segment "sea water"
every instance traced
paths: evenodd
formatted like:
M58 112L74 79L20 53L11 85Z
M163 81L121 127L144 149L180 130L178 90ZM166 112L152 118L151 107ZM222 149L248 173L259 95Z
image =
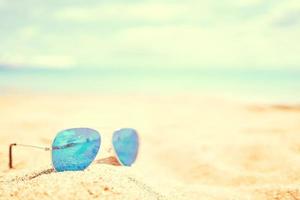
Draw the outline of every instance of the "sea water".
M96 94L119 93L149 93L168 94L179 93L183 94L188 93L217 96L225 96L231 98L236 98L249 101L254 101L291 102L300 103L300 70L294 69L271 69L265 70L243 69L191 69L187 68L175 69L165 69L109 68L103 69L0 69L0 95L16 92L57 93L91 93Z

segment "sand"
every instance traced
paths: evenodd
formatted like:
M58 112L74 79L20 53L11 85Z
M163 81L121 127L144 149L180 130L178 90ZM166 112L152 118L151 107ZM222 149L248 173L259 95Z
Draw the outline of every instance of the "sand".
M146 95L142 94L124 95L37 95L11 94L0 97L0 159L0 199L113 199L168 199L172 200L217 199L300 199L300 108L296 105L274 105L238 102L221 98L212 98L189 94L181 95ZM14 169L8 170L8 144L14 142L46 146L50 146L53 139L58 131L74 127L92 127L102 134L102 145L96 161L84 171L56 173L51 168L50 152L19 147L14 148ZM141 139L141 147L137 162L131 168L112 165L108 162L98 161L111 155L110 146L112 131L122 127L133 127L139 131Z

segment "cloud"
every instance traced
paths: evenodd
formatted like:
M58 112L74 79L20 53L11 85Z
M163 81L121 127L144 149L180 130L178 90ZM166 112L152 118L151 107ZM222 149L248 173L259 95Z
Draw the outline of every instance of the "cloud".
M271 36L267 30L261 34L258 29L257 32L249 31L250 27L239 27L226 29L223 27L217 27L208 29L204 29L200 27L196 28L193 26L171 26L167 27L141 27L124 30L117 35L113 44L114 49L123 49L122 55L117 55L121 65L124 60L127 61L131 58L131 63L137 65L140 63L147 66L182 67L190 66L195 67L215 67L219 68L234 67L254 67L258 68L263 67L273 67L278 68L283 67L298 67L300 47L290 42L290 39L297 40L297 33L283 33L279 31L273 31ZM148 52L148 59L136 58L136 54L131 52Z
M84 3L64 4L58 7L52 8L46 0L35 13L35 7L31 7L28 19L35 19L20 22L17 15L10 23L17 27L14 31L6 30L6 35L0 32L0 61L7 63L20 63L26 65L53 67L108 67L112 66L121 67L158 67L162 68L183 67L207 67L224 68L229 67L244 68L267 68L300 67L300 39L299 14L300 6L297 1L289 0L284 1L274 0L245 0L201 1L197 0L177 1L152 1L133 1L125 3L120 1L90 4ZM46 15L36 13L48 13Z
M40 34L40 30L37 27L33 26L28 26L23 28L19 31L19 35L20 33L21 37L26 38L33 38L39 34Z
M156 23L160 25L187 24L192 24L197 26L202 25L209 26L217 24L239 22L248 18L250 18L268 9L268 7L263 1L255 0L238 1L226 0L221 2L213 1L202 1L189 0L185 1L167 1L163 2L159 1L143 1L127 3L118 2L112 3L99 3L92 6L73 6L58 10L53 17L60 21L83 23L91 23L91 22L100 24L103 23L127 23L127 25L132 25L129 23L139 23L147 26L150 23Z
M54 68L58 69L63 68L67 68L71 67L75 65L75 61L70 57L61 55L30 55L26 56L22 55L8 55L0 57L0 63L6 63L6 66L13 66L14 68L23 67L46 68Z
M297 26L300 26L300 9L299 11L291 12L287 13L280 18L275 22L275 26L276 25L280 27L285 28Z
M188 15L189 8L190 7L183 3L178 3L174 4L170 3L150 3L141 2L137 3L124 3L100 4L92 6L79 7L75 6L66 8L59 11L55 13L55 17L60 20L72 21L79 22L85 22L90 21L94 22L99 21L137 21L160 22L166 22L180 19L180 18Z

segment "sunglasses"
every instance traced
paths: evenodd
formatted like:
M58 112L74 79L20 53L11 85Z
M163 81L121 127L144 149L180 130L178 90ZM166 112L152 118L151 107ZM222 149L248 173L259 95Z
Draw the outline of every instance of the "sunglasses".
M42 149L46 151L51 151L52 159L52 164L56 172L69 171L80 171L86 169L95 159L98 152L100 148L101 142L101 137L99 133L95 130L88 128L73 128L65 130L59 132L54 139L51 148L47 147L42 147L30 145L12 143L9 147L9 168L13 168L12 149L13 146L18 146L29 147L33 148ZM139 144L139 137L137 131L131 128L123 128L114 132L112 138L112 145L114 150L115 156L119 164L125 166L130 166L134 163L136 159L138 154Z

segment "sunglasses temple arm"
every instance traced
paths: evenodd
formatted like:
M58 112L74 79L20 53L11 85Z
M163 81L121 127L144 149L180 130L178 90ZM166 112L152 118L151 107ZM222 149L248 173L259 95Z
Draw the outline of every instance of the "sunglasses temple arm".
M31 145L21 144L13 143L9 145L9 168L12 169L13 167L13 159L12 152L13 146L29 147L30 148L41 149L46 151L50 151L52 149L48 147L43 147Z

